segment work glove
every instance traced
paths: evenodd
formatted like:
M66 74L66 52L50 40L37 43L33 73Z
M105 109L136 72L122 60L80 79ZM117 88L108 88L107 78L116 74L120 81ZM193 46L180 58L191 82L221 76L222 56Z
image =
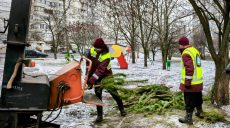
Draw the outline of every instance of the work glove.
M89 89L89 90L93 88L93 85L91 84L87 84L87 89Z
M185 87L186 89L190 89L191 87L191 83L192 79L185 79Z

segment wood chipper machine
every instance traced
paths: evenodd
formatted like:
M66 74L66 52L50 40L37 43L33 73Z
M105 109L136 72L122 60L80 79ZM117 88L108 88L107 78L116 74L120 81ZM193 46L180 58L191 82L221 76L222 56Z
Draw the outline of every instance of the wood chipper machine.
M59 125L46 122L42 121L42 113L45 111L53 111L62 108L63 105L67 105L72 104L79 102L83 102L96 105L104 105L95 95L84 95L84 91L86 88L86 82L88 78L88 70L86 73L85 78L83 83L81 77L81 61L73 61L68 64L58 71L54 76L49 79L47 75L30 76L24 73L24 66L28 65L29 61L24 58L25 47L30 45L27 42L27 36L30 16L30 12L31 4L32 0L12 0L10 15L8 22L8 31L7 40L3 42L7 44L2 84L1 90L0 107L0 127L3 128L32 127L31 126L39 128L40 127L60 127ZM89 61L91 64L91 61L84 57L80 59L82 60ZM90 63L88 69L89 71L91 67Z

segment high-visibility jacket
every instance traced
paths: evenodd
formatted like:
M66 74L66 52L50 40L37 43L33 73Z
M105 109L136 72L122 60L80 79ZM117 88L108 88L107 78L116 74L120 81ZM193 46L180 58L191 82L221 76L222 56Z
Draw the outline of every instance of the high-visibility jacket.
M98 60L99 62L103 62L104 60L109 59L111 60L111 55L108 51L108 53L102 54L99 55ZM90 53L92 57L96 58L97 54L97 53L94 48L94 47L90 49ZM111 69L111 63L109 63L107 67L108 70Z
M193 47L188 47L190 48L187 48L183 51L182 56L185 54L187 54L191 57L193 62L194 70L193 76L186 76L186 72L183 61L181 61L182 70L181 71L181 79L180 83L183 84L185 84L185 79L192 79L191 84L192 85L198 85L203 83L203 78L202 67L201 63L200 54L197 49Z
M97 84L101 82L101 80L108 76L112 75L111 63L110 60L111 62L111 57L110 53L106 50L105 49L102 53L98 54L95 50L95 48L91 48L88 55L87 54L87 58L89 58L92 62L92 66L90 71L89 72L89 80L86 82L90 82L90 84ZM90 63L86 63L87 66Z

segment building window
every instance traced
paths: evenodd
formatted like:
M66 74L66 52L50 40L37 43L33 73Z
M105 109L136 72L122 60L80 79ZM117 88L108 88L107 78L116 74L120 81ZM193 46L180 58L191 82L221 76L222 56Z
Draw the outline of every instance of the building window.
M52 2L49 2L49 6L52 7Z
M50 26L46 25L46 29L50 28L48 27Z
M31 29L35 29L35 26L33 25L31 25Z
M39 7L37 6L35 6L34 9L34 11L39 11Z
M46 0L40 0L40 3L45 4L46 4Z
M40 28L43 29L45 29L45 25L44 24L40 24Z

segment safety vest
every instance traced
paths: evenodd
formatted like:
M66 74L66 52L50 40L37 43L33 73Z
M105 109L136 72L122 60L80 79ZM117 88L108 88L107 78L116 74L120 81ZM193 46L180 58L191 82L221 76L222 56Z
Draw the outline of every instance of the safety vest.
M183 61L181 61L182 70L181 73L181 79L180 83L183 84L185 84L185 80L186 78L188 79L192 79L191 85L194 85L203 83L203 76L201 62L200 55L198 51L198 50L193 47L188 47L190 48L187 48L183 51L182 56L185 54L191 55L189 56L192 58L194 69L194 73L192 77L190 76L186 76L186 73Z
M103 62L104 60L109 59L111 60L111 55L109 52L105 54L100 54L98 58L98 60L99 62ZM94 48L91 48L90 51L91 56L95 58L96 58L97 54L97 53ZM108 70L111 69L111 61L107 67Z

